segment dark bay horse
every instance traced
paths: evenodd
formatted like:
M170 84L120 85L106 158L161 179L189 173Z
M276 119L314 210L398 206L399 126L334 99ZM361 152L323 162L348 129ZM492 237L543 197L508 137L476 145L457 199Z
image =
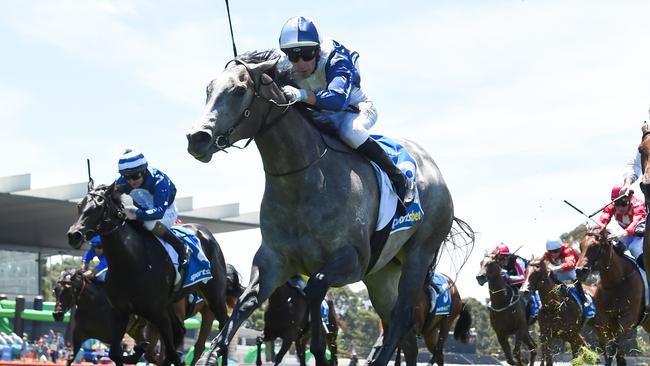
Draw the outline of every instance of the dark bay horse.
M598 310L594 319L590 324L597 333L600 347L605 357L605 365L611 365L615 355L617 365L625 365L625 352L622 342L626 334L632 330L642 319L645 305L643 280L634 262L626 259L617 253L611 242L607 238L609 233L605 231L589 231L581 243L581 255L577 264L576 271L578 278L582 281L593 271L599 271L601 280L597 283L594 298L595 303ZM650 322L646 321L643 326L646 331L650 331Z
M490 323L496 334L507 361L510 365L519 365L523 364L521 356L521 343L526 344L530 354L529 365L533 366L537 352L537 346L529 332L529 326L533 324L529 319L526 307L518 290L507 283L501 273L501 268L494 254L485 253L480 270L476 277L478 282L482 287L487 281L490 294L490 302L489 311ZM515 334L515 346L511 352L509 336Z
M527 269L525 282L521 290L526 293L539 292L542 306L539 312L538 318L542 356L541 364L552 365L551 340L555 338L562 339L570 344L573 357L577 356L582 346L588 346L580 333L584 322L581 305L575 301L568 288L555 278L554 274L547 269L548 263L540 259L531 260ZM589 292L593 297L593 291L587 286L583 285L585 292Z
M447 237L454 219L451 195L437 166L423 148L411 141L399 140L410 152L417 163L416 183L424 216L419 224L390 236L382 249L370 247L371 239L376 235L379 201L379 188L375 174L369 162L338 140L325 135L297 108L288 104L279 86L289 83L284 73L276 68L277 54L272 51L243 54L227 64L224 71L208 84L206 108L188 135L188 152L199 161L208 163L215 152L227 149L240 140L255 140L266 174L265 190L260 211L262 243L253 260L249 286L242 296L226 326L213 341L211 352L204 354L199 364L215 365L218 356L226 356L228 346L240 324L294 273L310 274L306 292L312 318L317 318L322 300L329 287L338 287L362 280L366 286L372 303L381 318L392 323L374 364L383 366L388 363L399 342L413 326L413 308L427 270L443 240ZM315 321L312 325L311 350L320 366L325 365L323 335Z
M75 271L63 271L54 289L54 293L56 297L55 308L52 315L56 321L63 321L64 313L75 308L71 321L73 325L72 337L73 351L66 362L66 366L71 365L85 340L90 338L97 339L106 343L110 343L112 324L108 316L112 308L103 285L96 284L85 277L82 270ZM127 327L128 333L135 341L134 354L125 359L126 364L136 364L144 352L147 362L155 362L153 355L154 344L145 335L148 322L142 318L131 316Z
M295 345L297 358L301 366L307 365L305 355L307 342L311 332L309 311L307 301L303 293L295 287L288 284L284 284L276 289L268 300L268 305L264 313L264 328L263 335L257 338L257 365L261 366L261 344L267 341L267 347L273 347L274 339L282 338L282 346L274 358L274 364L278 366L293 342ZM337 362L337 349L338 321L333 301L327 300L328 318L326 324L323 324L320 316L316 321L326 327L326 342L335 366Z
M444 344L454 321L458 318L454 331L454 338L464 343L469 342L469 333L471 325L471 316L469 308L462 300L457 288L454 282L449 277L445 276L448 284L451 298L451 309L449 315L436 315L432 313L430 298L428 293L431 280L431 276L429 274L419 295L415 308L415 321L417 334L421 336L424 340L427 348L432 355L430 362L431 366L435 363L440 366L444 365L444 356L443 354Z
M153 323L160 333L161 340L165 347L164 365L181 365L181 360L176 350L183 338L184 332L183 325L174 312L173 303L193 292L197 292L204 298L219 324L223 326L227 318L226 300L227 290L226 265L220 247L208 229L200 225L188 224L183 226L193 231L199 239L205 255L210 262L212 278L206 283L201 282L173 293L175 273L171 260L163 247L153 235L136 223L126 222L120 195L113 185L109 186L100 186L90 191L79 204L79 219L69 228L68 237L70 245L76 249L96 234L100 235L110 270L105 285L112 306L111 319L113 326L109 356L118 366L123 365L121 343L130 314L138 314Z

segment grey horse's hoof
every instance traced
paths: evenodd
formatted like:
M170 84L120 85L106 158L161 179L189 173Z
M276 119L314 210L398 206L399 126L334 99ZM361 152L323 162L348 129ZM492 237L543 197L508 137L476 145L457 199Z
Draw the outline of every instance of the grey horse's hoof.
M196 363L195 366L217 366L218 357L220 356L219 353L219 347L215 347L210 349L210 350L203 353Z

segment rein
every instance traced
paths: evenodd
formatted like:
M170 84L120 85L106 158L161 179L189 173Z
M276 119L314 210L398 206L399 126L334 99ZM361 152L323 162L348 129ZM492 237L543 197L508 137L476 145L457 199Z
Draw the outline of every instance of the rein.
M507 305L503 307L497 308L493 307L490 305L486 306L492 311L497 312L501 312L511 307L516 304L520 299L520 295L518 291L515 297L514 295L515 291L514 290L512 291L513 295L514 296L510 296L510 303ZM502 289L494 291L490 290L490 294L495 294L500 292L502 291L506 291L507 289L506 287L502 288ZM508 288L512 289L512 287L508 285L505 285L509 287Z
M117 230L126 223L126 218L122 212L118 207L113 206L111 197L106 197L106 194L101 194L90 192L87 194L93 197L99 197L105 200L105 208L103 211L102 222L102 226L98 227L97 234L100 235L107 235ZM107 230L100 230L104 225L104 224L108 225L114 222L113 218L109 214L109 209L114 208L117 212L117 216L118 224L113 225Z
M244 66L250 78L253 82L254 97L248 106L242 113L235 123L226 133L215 137L214 145L218 150L225 151L226 148L233 147L240 149L246 148L250 143L254 139L261 136L276 124L284 119L288 110L295 102L284 104L279 103L272 99L264 97L260 94L260 86L268 86L273 84L277 85L273 79L268 83L265 83L260 80L259 84L256 84L251 70L247 63L239 59L235 58L227 63L226 67L232 62ZM243 147L237 146L230 142L230 136L235 133L245 119L250 118L253 114L254 106L258 100L269 105L268 109L260 118L261 127L248 140ZM306 170L314 165L325 156L329 149L324 139L323 135L319 131L324 147L317 158L303 167L280 173L271 173L264 168L265 173L274 177L280 177L294 174ZM282 109L280 114L267 122L275 106Z

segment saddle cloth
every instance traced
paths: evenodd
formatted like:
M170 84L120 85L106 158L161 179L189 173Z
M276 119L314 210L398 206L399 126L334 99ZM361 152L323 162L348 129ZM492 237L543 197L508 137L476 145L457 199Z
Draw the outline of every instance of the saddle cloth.
M630 252L626 250L623 256L622 257L631 262L634 264L637 270L640 274L642 278L644 287L644 304L647 309L650 305L650 291L649 291L647 275L645 271L641 269L636 261L632 256Z
M200 282L206 282L212 278L209 262L203 251L199 240L190 229L180 226L174 226L170 228L173 233L184 242L189 249L188 258L188 262L184 278L182 288L187 287ZM156 237L166 250L174 266L176 271L178 271L178 254L171 245L161 238Z
M583 317L589 319L594 317L596 312L595 305L593 299L589 293L585 289L584 293L588 303L588 306L585 308L583 308L582 302L575 286L569 286L569 290L571 294L574 299L579 305L583 312Z
M392 221L391 234L395 232L407 229L419 223L424 218L424 213L420 205L419 198L419 193L416 186L415 198L408 208L405 215L401 216L396 212L398 197L387 174L376 165L375 163L371 162L376 174L378 182L380 194L380 199L378 217L376 231L379 231ZM371 135L404 173L408 179L416 180L417 164L405 147L393 140L382 135Z
M451 305L450 287L447 278L437 273L433 273L431 277L440 292L437 297L435 309L435 315L446 315L450 314L451 309ZM437 295L432 293L436 290L431 286L429 286L430 296L434 296Z

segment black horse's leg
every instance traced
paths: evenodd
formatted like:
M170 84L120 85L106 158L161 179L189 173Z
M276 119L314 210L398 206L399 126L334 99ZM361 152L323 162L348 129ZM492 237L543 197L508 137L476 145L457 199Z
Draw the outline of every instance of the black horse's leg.
M128 323L129 319L129 313L121 311L116 308L112 308L111 312L112 318L112 322L113 326L111 334L111 345L109 353L109 358L114 362L116 366L122 366L123 362L122 355L123 351L121 346L122 340L126 331L126 327Z
M221 361L225 365L227 362L227 353L228 345L243 322L249 317L251 313L261 305L281 283L285 283L291 274L284 272L287 270L284 259L270 249L265 245L261 245L253 260L253 265L251 271L251 279L248 286L241 296L234 308L231 316L219 333L212 341L210 349L202 355L195 366L215 366L219 356L224 356Z
M347 245L340 248L330 256L326 264L322 267L320 271L310 278L305 289L305 293L309 306L311 318L312 339L310 345L310 350L314 356L317 366L327 366L328 363L325 357L325 341L323 325L321 319L321 304L329 287L334 284L343 284L353 282L350 280L358 280L362 276L360 268L357 250L352 245Z
M258 336L256 339L256 347L257 351L256 360L256 366L260 366L262 365L261 354L261 346L264 341L264 337L262 336Z
M512 365L516 364L513 358L507 334L499 333L498 332L497 337L498 341L503 351L505 356L508 363L508 364Z
M80 333L79 328L78 326L75 326L73 333L73 350L72 352L69 356L67 361L66 362L66 366L70 366L73 363L76 356L80 349L82 344L85 339Z
M281 347L277 354L275 355L274 364L276 366L278 366L284 357L286 353L289 349L291 345L292 341L283 338Z
M528 347L529 353L529 364L530 366L534 366L534 364L537 352L537 345L528 331L528 329L526 326L525 331L525 335L523 339L523 341L526 345Z
M297 340L295 341L296 355L297 358L299 362L300 366L306 366L306 353L305 351L306 347L307 337L303 336Z
M173 314L175 315L171 309L166 309L151 319L158 329L160 334L161 341L165 348L165 358L162 364L163 366L167 366L172 364L178 366L182 366L183 364L176 350L174 339L173 321L169 316Z

